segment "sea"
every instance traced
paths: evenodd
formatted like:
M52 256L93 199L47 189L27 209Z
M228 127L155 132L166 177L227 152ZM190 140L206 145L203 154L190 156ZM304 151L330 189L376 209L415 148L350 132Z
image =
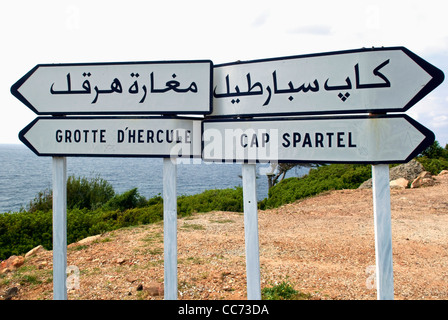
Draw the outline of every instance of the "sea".
M39 157L22 144L0 144L0 213L9 212L17 212L26 208L39 192L52 188L52 157ZM99 177L109 182L113 187L116 193L119 194L134 188L138 188L138 193L148 199L163 194L162 180L163 176L163 158L121 158L99 157L67 157L67 176L92 178ZM177 195L194 195L210 189L223 189L236 187L242 185L242 165L235 163L205 163L198 159L178 160L177 171ZM270 164L257 164L257 197L259 201L268 196L268 181L266 173L271 171ZM287 172L286 177L300 177L307 173L309 169L301 167L296 167Z

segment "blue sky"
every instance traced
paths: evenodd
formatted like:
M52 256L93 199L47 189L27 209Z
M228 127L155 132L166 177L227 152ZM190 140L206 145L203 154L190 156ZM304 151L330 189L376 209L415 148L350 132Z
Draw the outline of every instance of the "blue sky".
M441 0L412 1L382 1L298 1L266 0L187 1L93 0L85 1L43 0L39 1L26 0L3 2L0 14L0 27L2 39L0 94L0 143L20 143L17 136L20 130L35 118L35 114L10 94L10 86L37 64L51 63L105 62L210 59L216 64L241 60L248 60L380 46L404 46L448 74L448 30L446 20L446 7ZM434 132L438 141L444 146L448 143L448 82L446 81L406 113Z

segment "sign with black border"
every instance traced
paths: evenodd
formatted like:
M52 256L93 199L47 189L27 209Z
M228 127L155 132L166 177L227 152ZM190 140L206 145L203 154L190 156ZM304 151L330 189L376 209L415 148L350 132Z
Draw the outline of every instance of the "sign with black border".
M404 47L390 47L386 48L359 49L285 57L228 63L214 66L213 117L310 115L325 114L404 112L414 105L441 83L444 78L443 72Z
M167 115L180 114L209 114L212 110L211 87L212 89L213 63L209 60L195 60L187 61L118 62L108 63L50 64L43 64L37 65L11 87L11 93L34 112L39 115L91 115L161 114Z
M435 138L433 132L406 115L384 115L375 117L365 116L322 116L294 118L218 119L211 119L203 121L202 157L205 162L231 162L250 163L277 162L300 163L362 163L366 164L403 163L407 162L424 150L433 143Z
M85 117L38 117L22 130L19 134L19 139L38 156L77 157L141 157L164 158L201 158L201 119L186 117Z

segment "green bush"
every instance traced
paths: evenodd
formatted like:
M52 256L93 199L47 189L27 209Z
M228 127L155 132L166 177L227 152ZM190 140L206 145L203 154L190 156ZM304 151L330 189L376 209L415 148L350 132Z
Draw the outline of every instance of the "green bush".
M179 216L184 216L192 214L194 212L207 212L215 210L218 211L222 211L243 212L243 193L241 187L234 187L236 188L222 189L208 190L196 195L184 196L178 197L178 202L177 207Z
M46 212L52 210L52 192L49 188L39 192L38 193L35 197L29 204L27 210L30 212L42 211Z
M142 207L146 205L146 199L140 195L137 188L135 188L121 194L113 196L110 200L108 200L106 204L103 205L106 210L118 210L123 211L128 209Z
M371 177L371 165L349 164L333 164L331 165L324 165L310 170L308 175L299 178L295 177L286 179L269 190L269 197L258 203L260 209L275 208L287 203L291 203L297 200L316 195L324 191L332 190L357 188L360 184Z
M111 184L98 176L90 179L83 177L79 177L69 176L67 180L67 209L79 208L80 209L86 208L90 210L94 210L102 206L110 200L115 194L114 190ZM52 190L46 189L45 191L39 192L33 200L29 203L27 210L31 212L40 211L48 211L52 209Z
M416 159L418 161L422 164L426 171L428 171L432 174L435 175L439 174L441 170L448 170L448 143L443 149L440 145L438 141L434 141L434 143L421 153Z
M284 281L279 284L271 287L266 287L261 290L262 300L307 300L311 298L311 295L302 293L294 289L292 285L288 281Z
M155 204L151 206L139 208L132 208L118 214L117 221L117 225L119 228L138 225L154 223L163 220L163 207L162 203L159 204Z
M432 159L438 159L442 158L444 159L448 159L448 144L443 148L442 148L437 140L433 142L433 144L423 151L420 155L420 156Z
M42 245L47 248L51 248L52 242L52 216L51 211L41 211L31 212L24 211L16 213L8 213L0 214L0 260L5 259L12 255L20 255L41 244Z
M93 234L89 233L91 227L97 223L98 217L98 211L92 212L85 208L81 209L76 208L68 211L67 214L67 242L70 243L76 242Z
M416 160L422 164L426 171L428 171L432 174L435 175L439 174L442 170L448 170L448 159L443 158L435 159L429 158L424 156L422 157L418 157Z
M70 209L77 208L81 209L86 208L90 210L94 210L102 206L114 196L115 192L111 184L98 176L88 179L84 177L79 177L69 176L67 180L67 208Z

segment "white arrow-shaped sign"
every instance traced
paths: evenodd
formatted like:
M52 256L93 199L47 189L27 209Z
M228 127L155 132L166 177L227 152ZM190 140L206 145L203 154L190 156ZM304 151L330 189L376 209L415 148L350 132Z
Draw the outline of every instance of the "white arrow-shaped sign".
M177 158L182 157L186 158L201 157L201 121L188 118L144 117L75 117L69 118L63 117L59 118L39 117L32 122L19 133L20 140L39 156L92 156L115 157L158 157L163 158L170 157Z
M211 84L213 68L211 60L199 60L195 61L138 62L118 63L58 64L38 65L30 71L11 87L11 93L32 110L40 115L106 114L207 114L211 112Z
M391 115L387 116L370 117L366 116L323 117L288 119L218 120L207 120L203 122L203 161L234 162L300 162L323 163L366 163L370 164L407 162L433 143L435 138L433 133L406 115Z
M440 84L444 78L443 72L405 48L401 47L385 48L363 49L259 60L224 64L214 66L213 116L246 116L271 115L352 113L369 112L373 113L396 112L403 112L407 110Z

